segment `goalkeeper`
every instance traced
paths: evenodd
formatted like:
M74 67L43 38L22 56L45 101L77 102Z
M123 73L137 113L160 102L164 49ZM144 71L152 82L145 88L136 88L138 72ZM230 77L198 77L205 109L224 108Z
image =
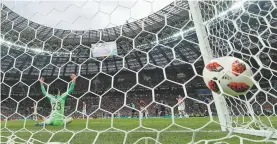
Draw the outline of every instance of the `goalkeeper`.
M52 95L47 93L45 89L43 83L44 83L44 79L42 76L40 79L41 88L43 95L47 97L49 100L50 101L52 110L50 115L49 118L44 121L40 123L35 124L35 126L51 125L56 126L62 126L71 122L72 122L73 119L71 117L69 118L64 119L64 109L65 101L68 95L71 94L74 88L76 79L76 75L74 74L70 74L70 78L72 79L69 90L61 95L60 94L60 90L56 88L55 88L52 94L54 95Z

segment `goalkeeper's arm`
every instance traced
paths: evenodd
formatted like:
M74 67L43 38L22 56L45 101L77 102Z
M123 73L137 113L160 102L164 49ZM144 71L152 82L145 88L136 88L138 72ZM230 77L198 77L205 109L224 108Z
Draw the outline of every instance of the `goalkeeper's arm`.
M45 89L43 82L44 84L44 79L42 76L40 79L41 90L44 96L45 96L49 99L51 99L49 96L49 95Z
M70 83L70 87L67 92L66 92L62 94L62 98L65 100L69 94L71 94L74 89L76 81L76 77L78 77L74 74L71 74L70 76L72 80L71 85Z

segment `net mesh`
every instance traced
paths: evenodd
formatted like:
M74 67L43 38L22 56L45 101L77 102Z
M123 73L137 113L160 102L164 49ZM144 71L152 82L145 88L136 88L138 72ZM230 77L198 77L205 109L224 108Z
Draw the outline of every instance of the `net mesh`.
M247 115L251 117L250 112L252 108L256 116L261 114L269 116L266 124L269 128L273 126L270 120L270 113L274 114L274 103L276 106L276 87L275 80L269 78L276 75L276 69L269 65L267 65L269 59L264 56L264 49L275 49L276 45L276 39L275 41L276 33L270 30L277 25L272 22L277 20L271 19L269 17L273 18L276 2L268 1L245 1L242 8L238 8L238 5L233 5L227 12L223 7L224 3L218 2L215 7L218 7L217 12L225 11L226 15L221 15L217 18L212 14L202 12L203 18L207 20L213 19L214 20L207 23L208 31L209 34L207 38L210 42L211 47L215 57L225 56L227 55L237 57L247 62L251 65L254 75L253 77L257 83L247 94L238 98L226 97L228 102L228 106L232 115L243 116ZM204 2L200 4L202 8L210 4ZM268 53L267 56L272 57L276 53ZM240 123L236 120L234 122L236 126ZM242 119L242 124L248 123L243 120ZM246 103L250 103L249 107ZM266 27L267 23L269 27ZM257 105L254 103L260 103Z
M44 26L28 20L15 13L3 4L1 4L1 142L8 143L43 143L52 142L75 143L200 143L208 142L217 143L262 142L266 141L277 142L272 136L276 133L277 91L277 5L275 0L245 1L207 1L198 1L198 3L207 33L207 38L213 57L232 56L242 59L250 65L254 74L255 84L247 94L238 97L224 96L229 110L224 113L231 119L231 125L233 129L240 128L252 131L257 130L268 130L273 133L264 137L256 137L234 133L232 131L222 132L220 128L221 124L217 117L217 111L211 92L206 88L202 76L204 64L189 5L187 1L175 1L161 10L145 18L116 27L99 30L76 31L58 29ZM48 118L51 111L51 106L48 100L42 94L40 90L39 77L44 77L47 91L50 92L57 87L64 92L69 88L70 82L69 73L74 73L78 76L75 88L72 94L68 96L65 105L65 117L75 118L71 124L60 127L46 126L34 127L34 111L32 107L36 107L39 121ZM91 44L115 41L117 45L118 54L113 56L93 58ZM178 94L184 97L186 118L179 118L177 99ZM140 109L139 103L142 99L145 103L144 109ZM142 112L148 114L148 118L142 116ZM82 107L86 102L86 112ZM136 109L131 109L133 103Z

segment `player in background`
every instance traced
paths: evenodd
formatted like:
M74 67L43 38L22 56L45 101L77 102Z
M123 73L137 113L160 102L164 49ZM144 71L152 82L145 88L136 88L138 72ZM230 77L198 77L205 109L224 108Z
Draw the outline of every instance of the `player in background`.
M144 101L142 100L139 101L140 109L140 118L146 117L146 113L147 109L146 111L145 106L146 105Z
M83 102L83 106L82 110L83 120L86 114L86 104L87 103Z
M133 103L130 104L132 108L132 114L131 118L133 118L136 113L135 106L135 104Z
M158 117L159 117L159 107L157 103L154 107L155 109L155 116Z
M209 104L211 100L207 97L205 97L204 102L207 104ZM207 109L205 109L204 115L206 118L209 114Z
M37 103L35 102L33 102L33 107L31 107L33 110L33 120L37 121L38 120L37 111Z
M176 99L178 102L178 108L179 116L180 118L185 117L186 117L185 109L185 105L183 99L179 94L177 99L176 97Z
M165 103L162 99L160 103L163 105L160 105L160 112L159 116L162 117L166 116L165 115L165 113L166 107L164 106L165 104Z
M69 118L64 119L64 107L67 96L72 93L73 90L76 82L76 75L74 74L70 74L71 82L69 90L62 94L61 94L59 89L57 88L55 88L52 94L48 94L45 89L44 84L44 78L42 77L40 78L40 82L41 88L43 95L47 97L49 99L51 106L52 110L50 115L49 118L44 121L40 123L35 124L35 126L51 125L58 126L62 126L71 122L72 122L73 119L71 117Z
M121 117L120 110L119 110L116 112L114 113L118 116L116 117L119 118Z
M145 108L145 118L148 118L149 113L147 108L146 110Z

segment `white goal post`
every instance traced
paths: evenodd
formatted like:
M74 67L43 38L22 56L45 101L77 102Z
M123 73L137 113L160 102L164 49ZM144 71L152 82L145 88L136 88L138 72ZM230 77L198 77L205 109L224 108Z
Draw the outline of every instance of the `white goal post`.
M266 139L275 138L277 138L277 131L276 129L267 127L268 128L262 128L258 130L247 127L233 127L232 124L232 115L231 117L225 98L229 96L220 95L213 92L213 96L219 121L221 126L221 130L224 131L229 131L230 134L235 133L247 134L266 137ZM208 35L206 31L205 22L204 22L202 17L200 8L198 4L199 0L188 0L188 1L190 8L190 12L193 19L193 24L194 22L195 29L199 43L199 47L205 64L211 60L212 58L213 60L213 54L208 39ZM259 123L259 121L255 118L255 114L252 107L249 102L251 99L249 100L244 102L250 115L251 115L252 121L254 123ZM210 109L209 108L209 113L211 113ZM258 58L257 61L259 61Z

